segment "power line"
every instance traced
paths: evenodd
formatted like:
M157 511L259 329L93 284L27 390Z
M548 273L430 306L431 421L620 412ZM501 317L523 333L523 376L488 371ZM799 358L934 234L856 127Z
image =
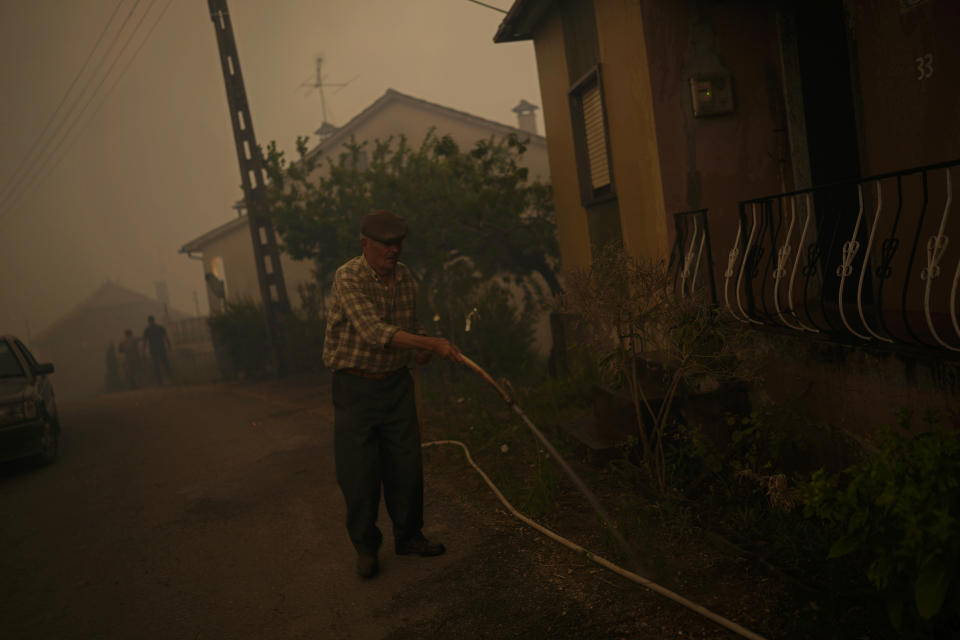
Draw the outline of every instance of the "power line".
M76 143L87 130L122 79L161 21L173 0L168 0L157 16L147 33L125 65L103 96L91 115L87 120L84 128L74 137L61 154L55 156L54 163L47 173L52 174ZM157 1L153 0L151 5L144 14L144 18Z
M66 153L81 136L85 128L73 138L63 154L57 154L82 119L87 110L127 49L138 33L157 0L151 0L149 5L142 14L121 48L81 108L77 116L71 123L52 151L47 154L39 168L32 175L29 183L18 193L16 198L7 206L6 210L0 209L0 217L9 212L35 185L39 179L50 173L59 165ZM86 125L90 124L98 111L124 74L132 61L137 55L151 35L172 1L168 0L167 4L121 72L110 87L91 118L87 120ZM108 51L100 61L97 71L101 68L115 45L129 20L133 15L141 0L137 0L117 33ZM57 132L69 118L69 114L59 125ZM49 170L45 171L52 159L55 163ZM76 102L82 99L85 88Z
M504 14L509 13L505 10L476 0L467 0L467 1L490 9Z
M95 68L79 93L74 99L68 111L58 123L51 136L41 148L40 155L15 186L14 191L7 195L4 202L0 202L0 216L6 210L12 209L33 186L42 174L43 170L49 162L51 157L62 145L64 140L71 132L77 120L73 122L63 136L58 136L65 123L70 121L71 117L82 100L91 84L98 74L119 40L127 24L142 0L136 0L121 24L107 48L98 61ZM53 151L47 153L47 149L54 138L58 141ZM94 96L100 85L99 85L90 96Z
M90 51L80 69L68 87L56 108L48 120L31 148L30 153L25 160L9 178L0 193L0 203L6 199L5 194L18 177L22 170L27 167L27 163L36 152L54 120L66 102L68 97L88 65L107 32L121 6L125 0L118 0L116 5L107 22L101 31L93 47Z
M114 90L126 74L133 62L138 56L140 52L150 38L174 0L168 0L157 16L147 33L114 81L105 93L103 98L96 108L88 121L88 124L93 121Z

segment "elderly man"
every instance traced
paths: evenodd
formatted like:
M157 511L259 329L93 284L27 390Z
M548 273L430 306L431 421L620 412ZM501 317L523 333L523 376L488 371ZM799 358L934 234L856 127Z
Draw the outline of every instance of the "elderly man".
M379 572L377 553L383 537L377 526L381 484L392 527L397 555L437 556L445 551L444 545L427 540L423 534L423 482L420 435L412 377L408 371L412 355L422 365L434 354L461 363L459 348L445 339L423 335L416 317L416 284L408 268L398 260L408 228L405 219L385 210L367 213L361 224L361 254L337 269L329 302L323 361L333 371L332 394L335 411L335 450L336 476L346 502L348 534L357 552L357 574L368 579Z

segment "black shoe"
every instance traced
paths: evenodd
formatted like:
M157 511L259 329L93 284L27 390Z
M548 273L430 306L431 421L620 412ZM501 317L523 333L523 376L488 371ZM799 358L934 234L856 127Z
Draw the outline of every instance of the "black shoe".
M357 574L361 577L367 579L372 578L377 575L379 568L378 560L376 553L372 553L368 551L358 552L356 568Z
M418 555L424 557L438 556L445 552L445 546L440 543L431 542L421 534L416 535L405 541L395 540L395 551L397 555Z

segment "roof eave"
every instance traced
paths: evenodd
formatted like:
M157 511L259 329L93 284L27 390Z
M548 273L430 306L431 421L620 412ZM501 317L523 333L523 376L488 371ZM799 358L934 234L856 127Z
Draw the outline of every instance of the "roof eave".
M496 43L518 42L533 39L534 31L544 16L553 4L553 0L516 0L499 26L493 40Z
M213 241L241 226L249 223L245 215L240 215L184 244L180 249L178 253L185 254L189 254L193 252L199 253L203 253L205 247Z

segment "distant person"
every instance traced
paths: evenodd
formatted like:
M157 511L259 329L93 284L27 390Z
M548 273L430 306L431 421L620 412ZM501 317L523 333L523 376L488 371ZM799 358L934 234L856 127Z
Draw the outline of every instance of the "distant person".
M137 382L138 373L140 368L140 342L139 338L135 337L131 329L125 329L125 339L119 343L118 349L123 357L123 366L129 389L135 389L138 387Z
M143 340L150 353L150 358L152 362L156 378L158 384L162 384L164 375L172 382L172 376L167 353L167 348L173 349L166 330L162 325L156 323L155 318L151 314L148 318L148 324L143 333Z

